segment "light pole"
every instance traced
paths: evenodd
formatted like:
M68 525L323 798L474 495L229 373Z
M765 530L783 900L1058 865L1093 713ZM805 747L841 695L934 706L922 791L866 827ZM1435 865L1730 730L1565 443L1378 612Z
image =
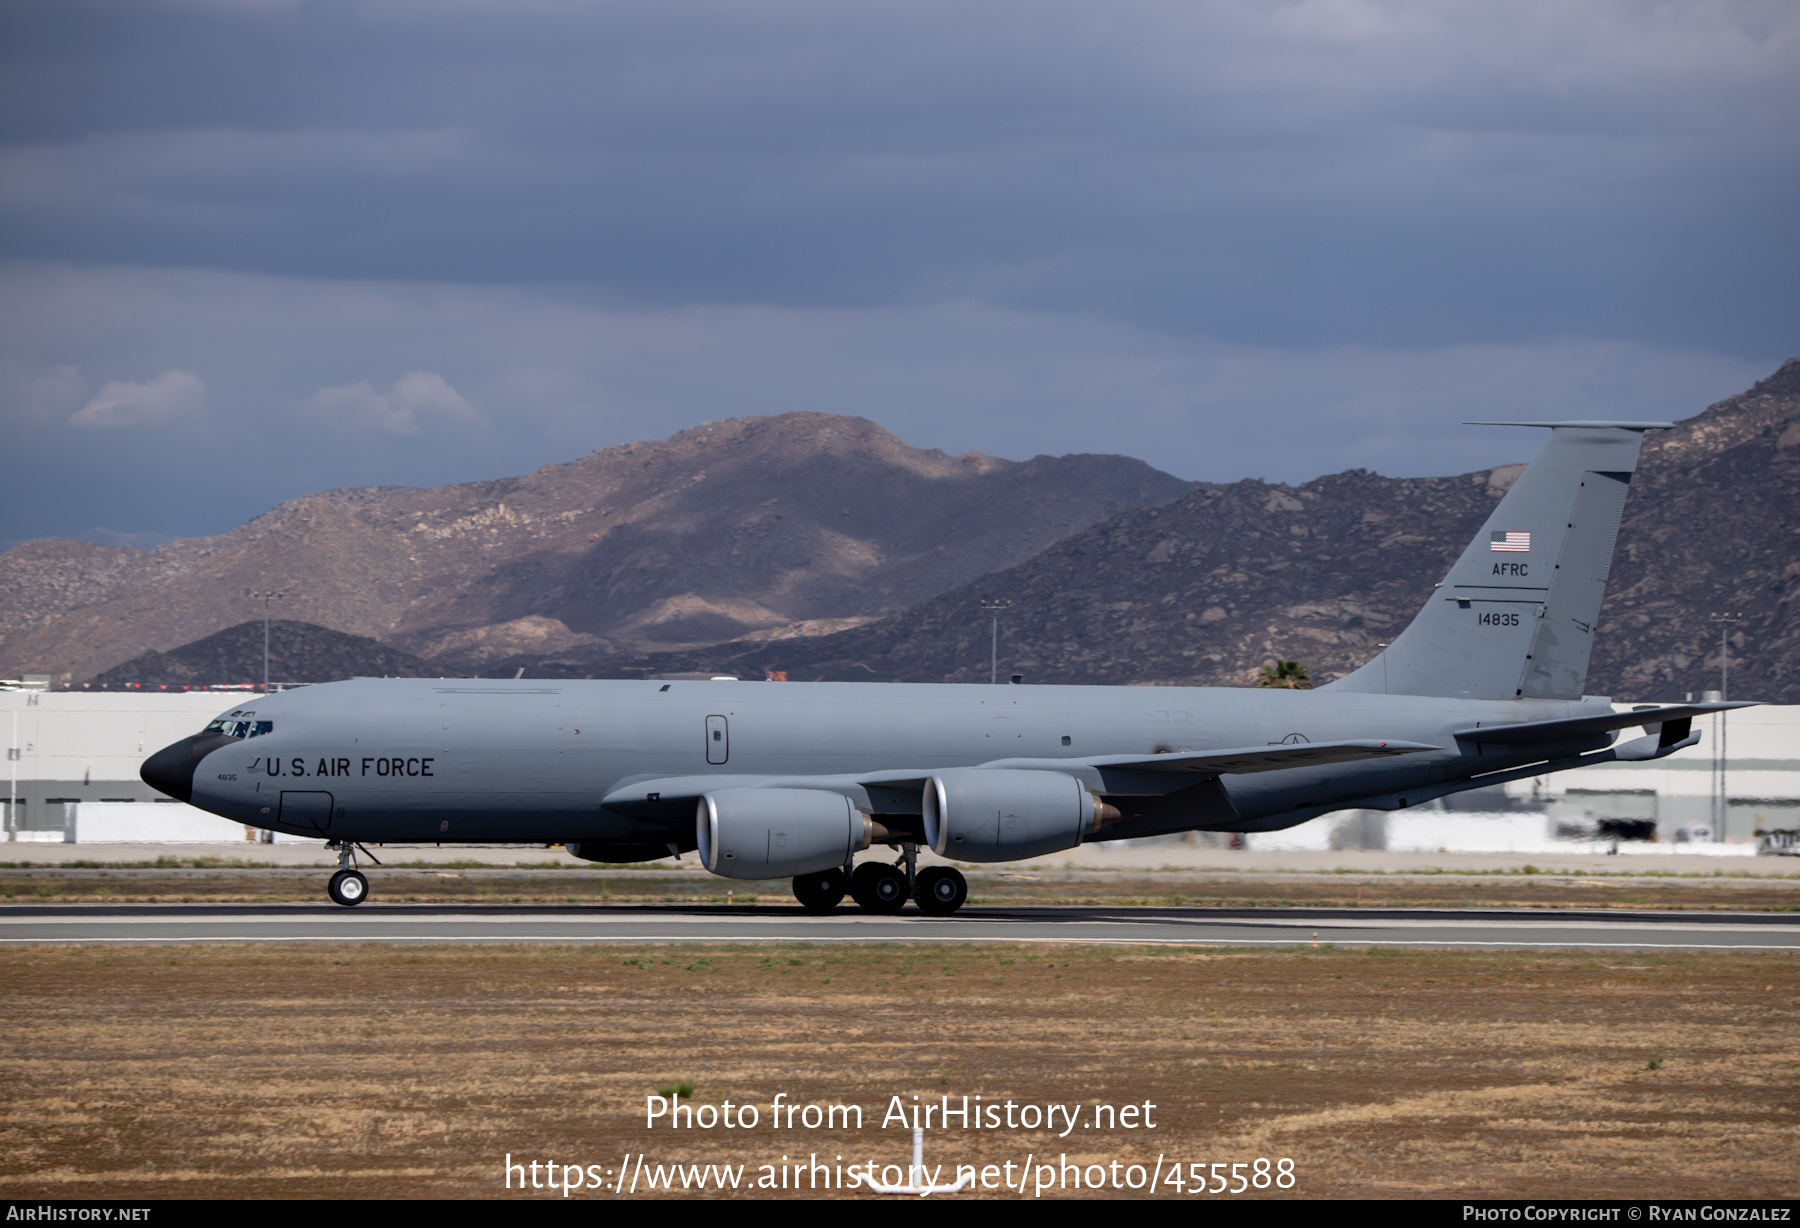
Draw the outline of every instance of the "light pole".
M998 621L1000 614L1009 609L1013 603L1010 599L981 599L980 609L992 615L991 665L990 684L997 684L997 655Z
M1727 785L1728 758L1727 713L1721 710L1717 715L1716 759L1717 813L1714 837L1716 842L1724 842L1729 807ZM1740 620L1742 614L1714 614L1709 620L1721 625L1721 645L1720 662L1721 674L1720 701L1728 701L1728 655L1730 626Z
M285 590L259 592L253 589L245 589L245 595L253 600L262 602L264 606L264 622L263 679L262 690L265 695L269 692L270 614L270 607L273 601L285 596Z

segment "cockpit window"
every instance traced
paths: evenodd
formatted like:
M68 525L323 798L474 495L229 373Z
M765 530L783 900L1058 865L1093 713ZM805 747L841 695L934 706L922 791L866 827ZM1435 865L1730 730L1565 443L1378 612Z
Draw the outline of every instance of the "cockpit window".
M204 733L216 733L242 739L264 735L272 732L273 722L266 720L255 720L229 716L216 719L206 727Z

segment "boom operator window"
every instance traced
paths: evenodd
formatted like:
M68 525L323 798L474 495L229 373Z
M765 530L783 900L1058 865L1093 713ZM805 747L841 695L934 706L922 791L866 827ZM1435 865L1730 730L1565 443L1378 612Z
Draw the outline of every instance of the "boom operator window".
M204 733L218 733L237 738L251 738L271 733L273 728L273 722L231 718L214 719L205 729Z

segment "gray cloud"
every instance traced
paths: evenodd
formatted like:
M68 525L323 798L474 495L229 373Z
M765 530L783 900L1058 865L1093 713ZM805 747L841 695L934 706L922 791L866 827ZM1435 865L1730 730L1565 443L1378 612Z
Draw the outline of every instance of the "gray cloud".
M1533 412L1689 413L1799 350L1800 10L1783 0L1419 3L1409 0L1069 3L580 3L14 0L0 14L0 399L8 440L64 468L6 489L1 535L214 531L279 497L324 485L487 476L736 413L806 407L874 416L915 443L1017 454L1075 449L1134 452L1189 477L1303 477L1348 464L1423 473L1513 459L1518 447L1449 426L1457 417ZM174 371L205 382L207 412L149 412L149 386ZM132 430L75 430L70 414L123 422ZM204 498L171 475L206 471Z
M108 525L116 534L217 532L282 498L333 485L432 483L500 476L632 439L661 437L701 420L802 409L869 416L918 446L1020 455L1122 450L1184 477L1227 480L1249 475L1296 481L1357 464L1392 473L1448 473L1524 458L1531 440L1457 425L1465 418L1686 415L1768 373L1775 359L1578 338L1433 347L1279 347L1167 335L1096 315L1022 310L969 301L868 308L790 308L762 305L620 306L558 289L327 281L229 273L17 265L0 268L0 335L14 348L3 369L122 386L161 355L204 378L210 411L127 432L82 430L0 400L0 427L35 459L0 495L14 537Z
M412 436L429 427L436 428L475 421L477 415L473 406L438 374L413 371L395 381L387 393L377 392L368 380L317 390L305 403L305 409L322 419L357 428L370 428L391 434Z
M111 381L102 388L97 396L69 417L70 424L79 427L118 427L167 424L179 419L203 414L206 407L204 382L191 373L172 370L145 381Z
M1309 0L1295 4L941 5L347 5L231 9L27 3L9 7L0 204L8 254L220 267L292 274L502 281L588 279L630 299L870 306L967 286L1012 306L1099 311L1158 328L1258 342L1397 343L1572 333L1766 349L1794 334L1794 243L1782 219L1796 202L1800 14L1784 3L1435 5Z

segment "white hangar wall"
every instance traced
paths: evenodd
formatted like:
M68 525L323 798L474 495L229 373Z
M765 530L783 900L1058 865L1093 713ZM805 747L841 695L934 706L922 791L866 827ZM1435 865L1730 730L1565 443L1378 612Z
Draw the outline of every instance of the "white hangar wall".
M1800 706L1771 705L1734 711L1696 721L1702 742L1661 760L1637 764L1612 763L1513 782L1505 787L1510 800L1543 806L1549 813L1573 821L1618 818L1654 821L1661 842L1678 842L1704 828L1727 844L1753 844L1757 830L1800 828ZM1722 833L1711 832L1717 812L1716 758L1722 739L1726 746L1725 777L1726 816Z
M196 838L191 833L215 830L208 842L245 840L245 828L161 796L138 778L139 767L148 755L203 728L215 716L256 699L241 692L163 691L139 693L0 690L0 738L7 744L7 776L0 784L0 808L8 841L59 842L80 837L79 807L88 806L86 829L96 834L135 827L140 841Z
M1398 852L1613 852L1616 845L1608 830L1630 830L1649 837L1616 841L1617 852L1629 854L1679 853L1726 857L1755 855L1760 831L1800 829L1800 706L1771 705L1734 711L1724 718L1726 815L1722 832L1717 829L1719 717L1698 720L1700 744L1650 763L1611 763L1534 777L1461 794L1399 812L1344 810L1281 832L1255 833L1244 842L1255 851L1376 849ZM1638 734L1625 730L1621 741Z

